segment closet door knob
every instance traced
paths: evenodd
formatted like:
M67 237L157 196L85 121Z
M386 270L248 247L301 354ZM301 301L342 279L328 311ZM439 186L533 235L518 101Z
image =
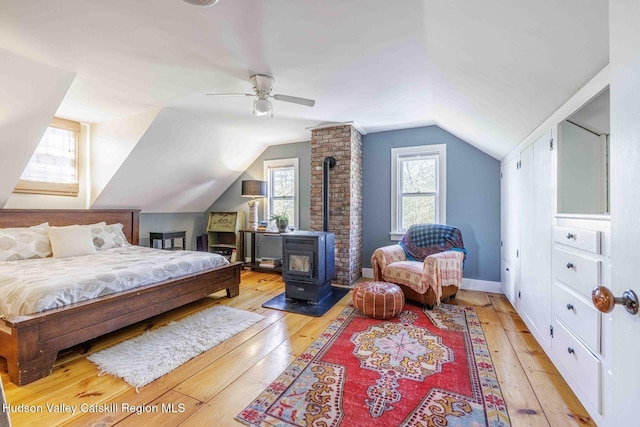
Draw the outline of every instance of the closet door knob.
M600 311L604 313L608 313L612 311L616 304L622 304L629 313L634 315L638 313L639 302L636 293L632 290L627 289L623 293L622 297L614 297L614 296L611 290L604 286L597 286L592 291L592 301L595 307Z
M567 309L569 310L573 310L574 308L573 304L569 303L566 306Z
M568 269L571 269L575 266L570 262L569 261L566 265L567 270Z

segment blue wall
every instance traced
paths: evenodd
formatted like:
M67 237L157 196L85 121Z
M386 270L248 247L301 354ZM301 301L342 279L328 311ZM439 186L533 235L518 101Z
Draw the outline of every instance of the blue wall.
M310 221L310 185L311 175L310 171L311 157L311 148L310 141L269 146L210 207L207 211L244 211L248 219L248 199L241 196L241 181L248 179L265 180L263 166L265 160L273 160L291 158L298 158L299 164L299 227L304 230L309 229ZM277 256L281 251L281 244L275 244L264 241L262 237L258 237L257 244L258 256L262 254L266 256ZM264 201L261 201L258 211L259 219L264 219ZM250 245L247 237L245 244L245 255L250 253Z
M376 248L398 243L390 239L391 213L391 148L421 145L447 144L447 177L446 188L447 194L446 219L448 224L460 228L468 254L463 276L470 279L500 281L500 162L449 133L435 126L366 134L363 138L363 266L369 268L372 253Z
M309 229L310 219L310 182L311 146L309 141L303 142L269 146L206 211L237 211L244 210L248 219L248 199L241 196L241 181L251 179L265 180L263 166L265 160L272 160L292 158L298 158L299 166L299 229ZM264 219L264 201L260 202L258 214L260 220Z

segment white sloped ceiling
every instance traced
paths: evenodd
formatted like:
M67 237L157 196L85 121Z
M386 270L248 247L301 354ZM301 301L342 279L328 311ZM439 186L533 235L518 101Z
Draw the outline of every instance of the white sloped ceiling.
M154 109L146 112L95 124L91 126L91 144L90 155L91 191L90 204L93 204L109 182L159 114L160 109Z
M307 128L321 123L355 121L366 133L436 124L500 160L608 63L608 0L579 0L515 2L509 0L461 1L423 0L325 0L320 2L293 0L222 0L212 7L199 8L178 0L133 1L129 0L89 1L8 0L0 2L0 48L78 74L58 110L59 116L95 125L162 109L138 143L129 138L125 144L129 152L98 172L101 182L94 187L94 207L118 206L139 207L146 211L185 211L205 209L267 145L309 140ZM274 92L317 100L313 109L274 100L273 118L252 116L251 97L224 98L206 97L207 93L252 91L248 78L258 72L275 77ZM109 138L95 140L96 144L109 144Z
M73 73L34 61L17 54L0 49L0 207L5 205L22 174L41 138L74 79Z
M276 119L265 122L257 134L247 130L240 125L234 126L231 118L208 116L178 109L166 108L161 111L94 202L92 208L103 208L141 207L145 212L203 212L219 197L268 145L273 143L292 142L291 132L281 128L283 121ZM299 127L309 126L310 122L301 122ZM225 122L227 126L216 126L220 121ZM266 141L256 145L256 140Z

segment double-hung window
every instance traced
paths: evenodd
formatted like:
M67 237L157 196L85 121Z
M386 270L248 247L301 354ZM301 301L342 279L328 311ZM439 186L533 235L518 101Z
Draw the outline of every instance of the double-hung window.
M13 192L70 196L77 196L79 191L78 164L78 144L80 129L80 123L63 119L55 118L51 122Z
M392 157L391 220L391 239L400 240L410 225L421 223L446 223L446 144L396 148L391 150Z
M299 228L299 199L298 176L298 158L269 160L264 161L264 175L267 182L267 199L265 203L265 217L268 218L273 214L286 214L289 220L289 225Z

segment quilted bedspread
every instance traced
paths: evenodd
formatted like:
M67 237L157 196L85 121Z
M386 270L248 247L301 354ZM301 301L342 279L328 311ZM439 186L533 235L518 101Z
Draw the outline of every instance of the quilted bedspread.
M104 250L97 254L64 258L46 258L0 262L0 316L10 319L17 316L31 314L137 287L183 276L228 264L227 260L222 256L205 252L179 251L168 251L137 246L129 246Z

